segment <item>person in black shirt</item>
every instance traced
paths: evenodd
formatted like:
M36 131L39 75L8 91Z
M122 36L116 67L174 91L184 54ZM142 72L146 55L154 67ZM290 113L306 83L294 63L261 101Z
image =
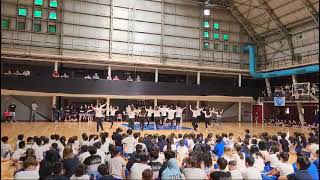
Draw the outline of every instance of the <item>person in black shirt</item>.
M105 164L103 164L99 165L98 170L98 171L101 176L98 178L96 179L99 180L115 180L115 179L111 174L110 176L109 170L109 166L108 168L109 164L107 163Z
M115 145L117 149L119 149L122 154L123 152L123 147L122 140L123 138L121 134L119 134L123 131L122 130L121 128L117 128L116 131L112 136L112 140L116 141L115 142Z
M46 151L45 156L45 158L40 162L40 166L39 170L40 180L44 180L45 179L52 174L52 173L54 169L55 164L60 161L59 160L57 156L56 156L53 150L48 150L50 151Z
M56 121L55 122L59 120L59 112L57 107L56 104L54 104L51 110L52 110L52 121Z
M223 158L219 158L217 161L220 171L215 171L210 174L210 180L218 180L222 179L225 180L229 180L229 179L231 180L231 172L225 170L227 166L228 162L227 160Z
M16 108L16 105L12 102L10 106L9 107L9 111L11 114L11 121L12 119L15 123L16 121L16 116L15 112Z
M88 152L89 150L90 156L88 157L84 160L84 164L87 165L87 171L89 174L91 173L95 174L94 173L98 171L98 167L101 163L102 165L102 158L101 156L96 154L97 152L97 148L94 146L90 146Z
M140 154L141 153L143 152L143 148L141 144L137 144L135 148L136 148L136 151L131 154L127 164L126 167L128 171L129 169L129 172L131 168L134 163L139 162Z
M279 141L281 145L283 153L284 152L289 152L289 142L285 139L286 137L286 133L282 133L281 135L281 139Z

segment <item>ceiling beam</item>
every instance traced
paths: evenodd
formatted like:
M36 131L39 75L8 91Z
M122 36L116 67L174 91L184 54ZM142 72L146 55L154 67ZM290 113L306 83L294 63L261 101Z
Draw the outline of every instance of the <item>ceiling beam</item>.
M266 0L258 0L259 3L264 10L265 10L276 25L282 34L283 36L287 41L291 56L293 62L294 59L295 61L294 46L293 48L292 36L285 26L284 25L280 20L279 18L272 9L271 9Z
M316 23L317 27L319 27L319 12L317 12L313 5L310 1L311 0L299 0L302 1L305 7L310 14L315 23Z

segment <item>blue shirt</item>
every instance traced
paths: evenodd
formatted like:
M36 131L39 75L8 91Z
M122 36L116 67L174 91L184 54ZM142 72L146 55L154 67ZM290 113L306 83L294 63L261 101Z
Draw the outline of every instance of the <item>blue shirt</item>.
M317 167L313 164L311 164L307 170L308 174L309 173L313 180L319 180L319 176ZM295 172L299 171L296 165L296 163L294 163L292 164L294 171Z
M223 155L224 153L224 146L223 142L219 142L221 143L216 144L216 146L215 146L213 151L215 155L216 154L220 159Z

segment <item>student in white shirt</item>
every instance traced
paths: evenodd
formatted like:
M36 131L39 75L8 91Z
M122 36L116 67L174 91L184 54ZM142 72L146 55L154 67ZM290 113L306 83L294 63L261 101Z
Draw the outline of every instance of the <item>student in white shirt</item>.
M127 112L126 112L128 115L128 125L129 129L134 129L134 123L136 111L134 107L135 106L131 106L131 108L127 108Z
M230 179L236 179L234 180L238 179L241 180L239 179L243 179L242 173L237 167L237 162L234 160L230 160L232 161L229 161L228 166L230 173L231 171L231 176L232 178Z
M42 140L40 138L36 138L35 140L35 144L33 144L32 149L33 147L36 157L37 161L39 162L43 160L43 152L44 154L42 146Z
M121 179L125 179L125 171L126 161L121 157L121 153L120 153L119 149L114 149L113 154L113 159L112 157L109 161L109 170L110 176L111 174L114 178Z
M16 162L20 160L20 157L24 156L26 152L25 147L25 141L21 141L20 140L18 149L14 151L12 157L12 161Z
M289 153L287 152L282 152L278 155L280 156L280 161L272 171L267 174L271 176L275 175L286 176L295 172L294 171L292 164L288 163L289 157Z
M14 148L19 149L19 144L22 140L23 142L24 136L23 134L19 134L17 138L16 147Z
M23 180L28 179L39 179L39 172L37 168L38 164L38 162L33 158L28 158L24 161L23 166L24 170L22 171L17 172L14 177L15 180L19 180L19 179Z
M88 151L88 147L90 146L84 145L82 146L81 147L81 151L82 153L78 155L80 162L83 163L86 158L90 156L90 153Z
M8 136L3 136L1 139L1 158L8 159L10 158L10 155L12 151L11 145L8 142L8 138L9 140Z
M131 129L128 129L127 131L128 137L124 138L122 141L123 146L124 150L124 156L126 157L130 157L130 156L135 150L136 142L134 136L131 134L133 133Z
M86 165L82 164L79 164L75 170L75 174L73 174L70 178L70 180L86 180L90 179L90 176L87 174L86 169L87 169Z
M160 111L159 107L156 106L153 112L154 112L154 116L156 129L159 129L161 116L160 115L161 111Z
M148 169L152 170L150 166L148 165L146 164L148 164L149 156L145 153L141 153L139 157L140 157L140 161L136 163L134 163L130 169L130 178L128 179L134 180L138 179L142 179L142 172L147 169Z
M169 121L171 125L171 129L173 129L173 123L175 116L176 110L173 109L173 106L171 106L167 112L168 115L167 118Z
M147 114L147 118L148 124L147 123L148 127L151 120L152 116L152 115L154 112L153 108L152 107L151 105L148 110L146 107Z
M254 162L255 164L254 158L249 156L245 158L246 168L245 173L244 171L243 178L246 180L258 180L262 179L260 172L254 167Z
M182 165L182 160L183 162L184 158L188 157L189 151L188 147L186 147L184 143L184 139L181 139L179 142L179 146L177 148L177 160L180 166Z
M212 111L211 113L210 109L206 108L201 112L204 113L205 117L205 126L207 130L208 126L209 124L210 126L211 115L212 117Z
M192 112L192 125L194 129L194 131L197 131L198 127L198 123L197 125L198 121L198 108L199 110L198 106L196 109L192 109L190 104L190 109Z
M176 106L176 126L179 127L181 123L182 115L185 108L186 110L186 107L182 108L178 106Z
M190 180L194 179L203 180L207 179L207 175L204 170L200 168L200 163L193 157L189 157L184 160L184 168L182 170L183 176L184 174L185 179L190 179Z
M119 111L119 107L116 107L116 108L112 106L111 105L109 111L110 113L109 118L111 123L111 127L109 128L112 128L113 124L114 123L116 114L115 115L116 111Z
M166 118L167 118L167 114L168 108L167 109L166 105L162 105L164 106L160 107L161 115L161 126L163 126Z
M101 140L101 149L106 155L109 151L109 145L114 143L113 142L109 137L108 139L108 134L106 131L104 134L100 136Z
M103 127L103 110L104 112L103 106L104 108L107 104L107 101L106 103L102 105L99 103L97 103L96 107L91 106L95 112L95 116L97 124L97 132L99 132L99 127L101 127L102 131L104 130Z

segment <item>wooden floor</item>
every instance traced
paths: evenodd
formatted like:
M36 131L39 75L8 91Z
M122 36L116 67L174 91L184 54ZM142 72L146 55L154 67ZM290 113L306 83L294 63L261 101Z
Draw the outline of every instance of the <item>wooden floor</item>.
M11 123L1 123L1 136L9 136L9 142L14 146L18 134L24 134L25 139L30 136L46 136L48 137L52 134L57 134L61 135L68 137L76 135L79 136L84 132L88 134L96 134L96 123L94 122L89 123L85 122L77 123L69 123L63 122L59 123L45 122L15 122ZM265 126L260 124L242 123L235 122L233 123L222 123L220 128L218 129L214 127L206 129L204 123L200 123L200 127L198 131L200 133L206 134L211 133L215 134L228 133L233 132L236 138L239 136L243 137L244 131L246 129L250 129L252 135L257 134L264 132L268 132L270 134L274 134L279 131L292 133L296 131L303 132L307 132L307 130L301 129L296 129L284 127ZM12 174L14 169L10 166L10 162L1 162L1 179L5 179L12 178ZM178 133L190 133L194 130L160 130L156 131L152 130L146 130L141 133L144 134L162 134L167 135L173 132L177 134ZM114 124L113 128L111 130L109 122L104 122L103 126L105 130L110 133L114 132L116 128L120 127L125 130L128 128L122 126L120 122ZM187 127L192 127L191 122L186 122L181 125Z

